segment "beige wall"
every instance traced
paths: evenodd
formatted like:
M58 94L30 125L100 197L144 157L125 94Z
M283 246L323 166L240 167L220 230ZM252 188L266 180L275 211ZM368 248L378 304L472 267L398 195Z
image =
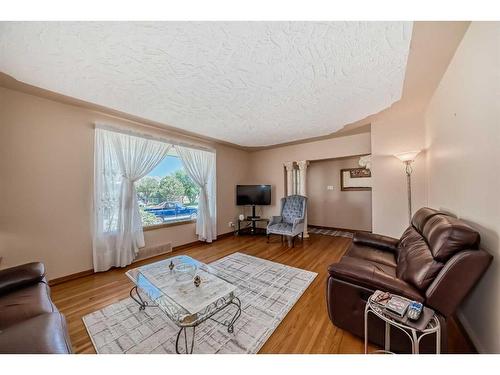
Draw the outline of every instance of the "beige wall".
M372 218L373 232L399 238L408 224L407 184L404 164L392 155L396 153L421 149L425 149L425 131L423 115L419 113L411 113L405 112L395 114L383 120L375 121L372 125L371 139L373 184L372 189ZM412 197L413 213L419 208L426 205L427 200L426 193L425 151L418 156L413 164L412 185Z
M449 211L467 221L481 233L483 247L495 257L493 263L485 276L463 306L459 316L479 351L491 353L500 353L500 259L499 239L500 233L500 30L500 23L472 22L430 103L426 115L428 158L428 198L430 206Z
M252 176L249 173L249 153L228 146L218 145L217 148L217 226L218 234L227 233L234 230L234 228L229 227L228 223L231 222L235 223L241 211L241 207L236 206L236 184L253 184Z
M308 222L312 225L358 230L371 231L371 218L372 212L371 191L341 191L340 174L340 170L346 168L359 168L359 157L351 157L347 158L341 158L311 162L307 174L308 216ZM327 186L333 186L333 190L328 190Z
M279 200L284 195L285 189L284 169L283 163L287 161L310 160L318 160L366 154L370 154L370 133L364 133L355 135L324 140L257 151L251 153L251 175L253 179L253 183L260 184L268 184L272 185L272 205L264 208L262 214L268 216L279 213Z
M92 268L91 219L93 160L93 125L96 121L138 128L129 122L86 109L64 104L0 87L0 176L4 176L0 182L0 257L4 257L0 267L6 267L30 261L41 260L46 264L49 278L60 277ZM234 202L234 184L246 183L248 152L217 144L211 144L217 151L218 188L217 195L218 234L229 232L227 221L233 221L238 212ZM175 247L196 240L194 223L145 232L146 247L170 243ZM144 131L172 136L166 132L138 126Z
M373 188L372 192L373 210L372 223L374 232L399 237L408 223L406 178L402 163L392 155L399 152L425 148L424 113L429 101L448 65L470 22L446 22L422 21L414 23L413 33L405 76L402 99L387 109L369 118L371 125ZM413 200L413 212L427 203L426 188L425 153L418 156L414 164L414 172L412 176Z

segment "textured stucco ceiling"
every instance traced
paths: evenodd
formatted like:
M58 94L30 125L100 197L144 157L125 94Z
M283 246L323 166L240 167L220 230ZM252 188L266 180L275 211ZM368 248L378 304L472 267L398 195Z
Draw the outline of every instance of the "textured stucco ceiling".
M244 146L265 146L330 134L350 123L387 108L401 97L412 29L412 22L112 22L2 22L0 26L0 71L32 85L203 135Z

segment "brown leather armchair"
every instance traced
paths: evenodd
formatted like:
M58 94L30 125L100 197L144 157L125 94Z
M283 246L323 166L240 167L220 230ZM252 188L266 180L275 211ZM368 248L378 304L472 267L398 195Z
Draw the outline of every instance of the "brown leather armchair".
M485 272L492 260L492 255L479 248L480 238L479 233L460 220L441 212L428 208L422 208L415 213L411 224L399 239L368 233L355 233L351 246L338 263L330 265L326 291L329 317L335 325L360 337L364 336L364 309L367 298L377 289L400 295L423 303L436 311L442 327L441 351L445 353L447 347L446 320L453 315L460 304ZM369 329L369 340L378 345L382 345L384 341L384 323L370 314ZM399 330L391 330L391 349L401 352L410 352L409 340ZM433 352L435 348L435 339L429 336L422 340L421 352Z
M46 354L51 353L71 353L71 346L68 335L64 316L60 314L50 298L50 291L45 278L45 269L43 263L30 263L0 271L0 353Z

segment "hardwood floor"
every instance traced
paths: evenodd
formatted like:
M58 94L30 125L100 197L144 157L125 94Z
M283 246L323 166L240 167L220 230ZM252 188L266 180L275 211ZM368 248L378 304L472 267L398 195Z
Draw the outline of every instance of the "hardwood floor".
M362 340L334 326L329 320L326 307L325 286L327 275L327 266L339 260L349 245L351 240L346 238L317 235L311 234L310 239L296 242L296 248L289 248L281 243L278 237L271 238L271 243L266 243L265 237L253 237L247 236L223 238L211 244L201 244L175 251L173 255L186 254L203 262L209 263L234 252L240 252L300 268L316 272L318 276L292 309L262 348L259 353L363 353L364 348ZM55 304L66 317L73 349L77 353L96 353L82 321L83 316L127 297L132 284L125 275L127 269L114 269L104 273L95 274L59 284L52 287L52 297ZM456 324L452 323L449 328L450 338L449 348L452 353L467 353L473 350ZM135 263L131 268L172 256L172 253Z

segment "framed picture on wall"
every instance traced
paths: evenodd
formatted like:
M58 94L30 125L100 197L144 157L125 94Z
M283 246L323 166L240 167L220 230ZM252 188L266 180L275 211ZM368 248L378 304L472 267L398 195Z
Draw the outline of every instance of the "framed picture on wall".
M353 191L372 190L371 169L361 168L351 168L347 169L340 169L341 191Z

